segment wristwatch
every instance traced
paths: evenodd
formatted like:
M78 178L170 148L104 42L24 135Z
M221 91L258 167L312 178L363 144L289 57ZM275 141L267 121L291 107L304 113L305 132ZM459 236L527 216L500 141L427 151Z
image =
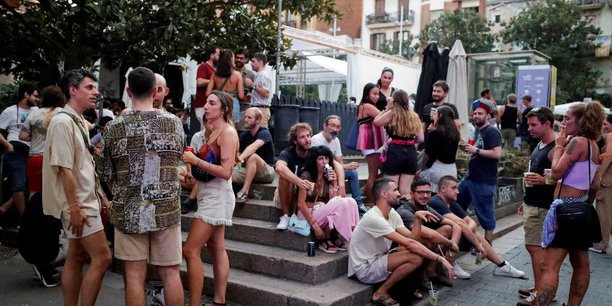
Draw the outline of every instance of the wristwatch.
M479 148L474 152L478 155L480 155L480 148Z

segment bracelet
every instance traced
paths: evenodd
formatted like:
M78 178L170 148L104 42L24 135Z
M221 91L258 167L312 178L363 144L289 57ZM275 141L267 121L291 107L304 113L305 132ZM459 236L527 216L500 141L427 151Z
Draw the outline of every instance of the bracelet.
M80 203L76 203L68 205L69 208L77 206L78 208L79 204Z
M555 149L559 148L563 150L565 149L563 146L557 145L556 144Z
M202 161L201 159L197 161L199 162L195 165L200 168L199 165ZM203 169L202 167L201 169Z
M474 152L478 155L480 155L480 151L482 150L478 149Z

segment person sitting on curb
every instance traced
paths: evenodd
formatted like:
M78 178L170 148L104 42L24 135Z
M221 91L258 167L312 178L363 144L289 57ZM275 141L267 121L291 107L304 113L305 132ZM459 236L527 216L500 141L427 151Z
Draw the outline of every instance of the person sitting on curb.
M458 186L458 180L452 176L443 176L438 185L438 194L432 198L428 205L435 210L445 218L457 223L461 227L462 233L462 237L459 245L460 251L468 251L472 245L482 258L486 258L496 265L493 272L494 275L520 278L524 277L525 273L517 269L498 255L487 240L477 232L477 226L475 221L467 215L467 213L457 204Z
M276 228L280 230L285 230L289 227L290 212L295 202L296 188L303 188L308 191L313 189L312 185L308 180L300 178L297 174L303 167L305 163L311 147L311 141L312 129L308 123L297 123L290 128L288 133L288 137L291 147L285 149L280 153L275 165L275 170L279 177L278 186L275 192L275 201L280 202L281 209L283 213ZM334 160L334 167L337 177L339 188L338 196L344 196L344 170L341 164Z
M244 116L244 128L249 130L242 132L239 139L240 145L239 150L240 152L239 159L245 163L245 167L235 168L232 177L232 182L236 184L243 184L242 189L236 194L236 203L244 203L247 201L250 188L252 183L270 183L274 181L275 173L273 165L275 152L271 134L268 129L260 126L260 122L263 117L262 111L256 107L251 107L246 110Z
M367 210L362 200L359 185L359 179L357 169L360 164L356 162L344 163L342 156L342 150L339 138L337 136L341 129L341 118L336 115L329 115L323 125L323 130L319 133L313 136L311 140L313 146L326 146L332 151L335 160L343 165L346 178L350 186L352 197L356 202L360 213L364 214Z
M405 227L400 216L395 210L399 205L400 194L397 186L390 178L380 178L375 181L372 192L377 204L365 214L353 232L349 249L348 277L355 275L360 282L368 284L384 283L372 294L372 302L378 305L399 305L399 303L389 296L388 291L395 284L413 272L423 264L424 259L441 263L452 280L454 275L452 265L443 257L431 251L419 242L420 238L421 222L437 221L438 217L427 211L416 212L412 232ZM398 243L399 247L390 249L392 242Z
M435 222L425 222L421 228L421 234L424 239L423 243L431 250L435 252L440 252L444 249L448 250L447 254L447 258L453 265L453 269L454 273L457 278L470 278L471 276L460 267L454 260L455 256L459 251L459 244L461 236L461 227L453 221L445 218L433 209L427 205L431 197L432 189L430 183L422 180L417 180L412 182L411 187L411 201L404 198L400 199L400 205L397 211L407 228L411 229L414 222L414 214L419 211L428 211L435 215L439 220ZM426 280L435 275L435 265L432 265L427 273ZM450 283L445 279L441 279L445 284Z

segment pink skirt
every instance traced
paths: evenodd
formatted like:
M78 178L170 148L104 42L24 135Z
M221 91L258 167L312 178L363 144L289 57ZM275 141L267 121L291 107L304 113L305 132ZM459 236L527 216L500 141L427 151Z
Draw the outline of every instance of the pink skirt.
M359 221L359 213L355 199L348 197L336 197L330 200L329 200L327 204L313 207L311 212L318 225L323 229L327 228L334 229L344 238L349 242L353 231ZM303 216L300 211L299 217L303 219Z

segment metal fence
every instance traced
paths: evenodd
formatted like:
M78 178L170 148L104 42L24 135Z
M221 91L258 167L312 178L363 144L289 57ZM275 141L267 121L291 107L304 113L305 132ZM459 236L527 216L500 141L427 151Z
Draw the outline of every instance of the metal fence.
M272 118L270 125L270 129L272 134L276 153L278 154L284 149L290 146L287 134L291 126L299 122L304 122L309 123L313 130L313 135L321 131L325 120L330 115L338 115L341 119L342 128L338 136L342 147L343 155L360 155L362 152L347 149L345 145L351 129L357 118L357 110L355 105L325 101L321 101L292 96L280 96L274 95L271 108Z

